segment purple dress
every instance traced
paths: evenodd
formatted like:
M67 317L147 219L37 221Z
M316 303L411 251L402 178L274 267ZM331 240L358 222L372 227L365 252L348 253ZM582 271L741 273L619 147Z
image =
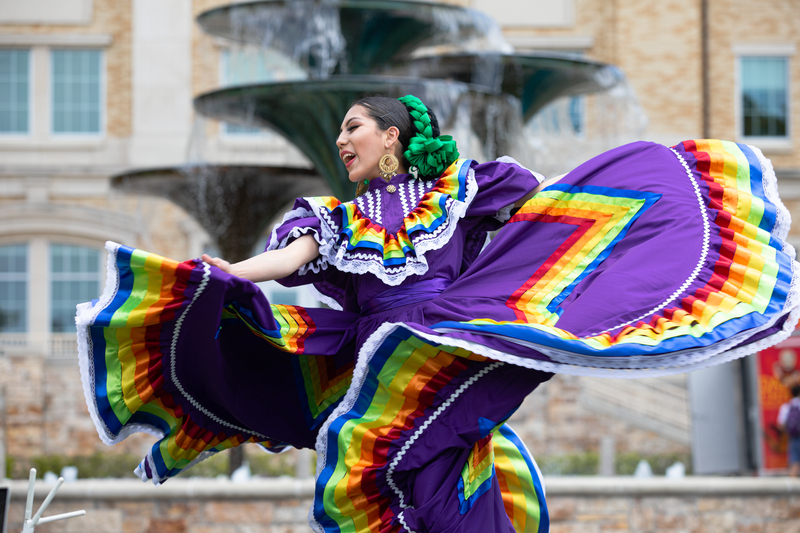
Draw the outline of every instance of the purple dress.
M644 142L623 146L585 163L514 211L510 207L538 184L538 176L512 162L456 161L438 180L422 181L407 175L371 180L369 192L348 203L329 197L299 199L273 233L268 249L282 248L301 235L314 235L321 255L281 282L287 285L312 284L330 310L269 304L256 286L197 261L179 263L137 250L110 244L113 277L107 295L78 311L84 383L100 436L110 444L137 430L150 430L162 437L137 471L144 478L159 483L212 453L250 441L276 451L287 445L316 448L318 459L315 498L309 517L315 531L548 531L549 523L540 474L528 450L505 422L530 392L554 372L621 377L681 372L740 357L786 338L798 319L797 264L786 238L789 218L778 197L770 162L754 147L714 140L688 141L672 148Z

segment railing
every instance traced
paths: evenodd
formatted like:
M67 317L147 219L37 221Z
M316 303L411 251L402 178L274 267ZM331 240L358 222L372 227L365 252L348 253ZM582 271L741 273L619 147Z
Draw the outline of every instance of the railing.
M54 333L46 334L46 338L38 337L31 338L32 334L28 333L0 333L0 351L5 351L43 346L47 346L47 356L52 357L75 357L77 354L77 342L75 333Z
M686 434L687 438L691 428L691 424L688 393L687 389L657 378L634 380L618 380L594 378L582 378L583 391L592 398L611 405L620 414L629 413L642 420L646 420L658 425L667 425L674 431Z
M52 357L77 357L77 339L75 333L52 333L50 340L50 351L49 355Z
M23 347L27 345L28 341L28 333L0 333L0 349L4 348L17 347Z

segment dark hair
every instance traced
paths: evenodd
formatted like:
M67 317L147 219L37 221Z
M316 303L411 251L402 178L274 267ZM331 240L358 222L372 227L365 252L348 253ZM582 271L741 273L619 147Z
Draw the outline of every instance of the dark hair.
M361 106L365 108L369 117L376 121L377 125L382 132L393 126L399 129L399 139L403 152L407 151L411 139L417 132L407 108L403 103L396 99L382 96L371 96L358 99L350 107ZM428 110L434 137L438 137L440 133L438 121L433 111ZM406 166L410 166L409 161L405 160Z
M797 397L800 396L800 384L797 384L791 387L791 393L793 397Z

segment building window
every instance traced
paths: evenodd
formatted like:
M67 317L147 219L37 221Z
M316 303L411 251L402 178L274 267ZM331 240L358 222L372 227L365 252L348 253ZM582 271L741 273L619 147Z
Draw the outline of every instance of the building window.
M578 137L585 135L585 96L570 96L556 99L542 108L526 126L534 135L540 136L547 135Z
M0 333L18 333L27 332L27 246L23 244L0 246Z
M101 132L102 100L101 50L92 50L61 49L52 51L52 128L54 133L96 134Z
M788 138L788 114L789 110L788 95L788 57L761 57L751 56L741 58L741 87L742 133L745 137L765 137Z
M54 333L74 331L76 307L79 303L86 302L98 297L100 286L100 251L92 248L60 244L52 244L50 248L51 280L51 329Z
M29 132L30 70L30 51L23 49L0 49L0 133L9 134L25 134Z
M570 124L573 132L577 135L581 135L584 133L585 97L581 96L571 96L569 102L569 108Z
M272 290L271 294L269 299L271 304L294 305L299 305L299 300L297 291L287 290Z

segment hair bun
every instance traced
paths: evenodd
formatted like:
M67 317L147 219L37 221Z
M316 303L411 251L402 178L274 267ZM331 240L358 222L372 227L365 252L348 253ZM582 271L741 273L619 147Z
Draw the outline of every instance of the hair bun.
M408 110L417 133L410 139L408 149L403 153L412 166L416 166L419 170L419 175L429 177L433 176L438 177L459 157L456 143L450 135L440 135L438 124L434 116L433 121L427 108L420 99L412 95L408 95L398 99Z

